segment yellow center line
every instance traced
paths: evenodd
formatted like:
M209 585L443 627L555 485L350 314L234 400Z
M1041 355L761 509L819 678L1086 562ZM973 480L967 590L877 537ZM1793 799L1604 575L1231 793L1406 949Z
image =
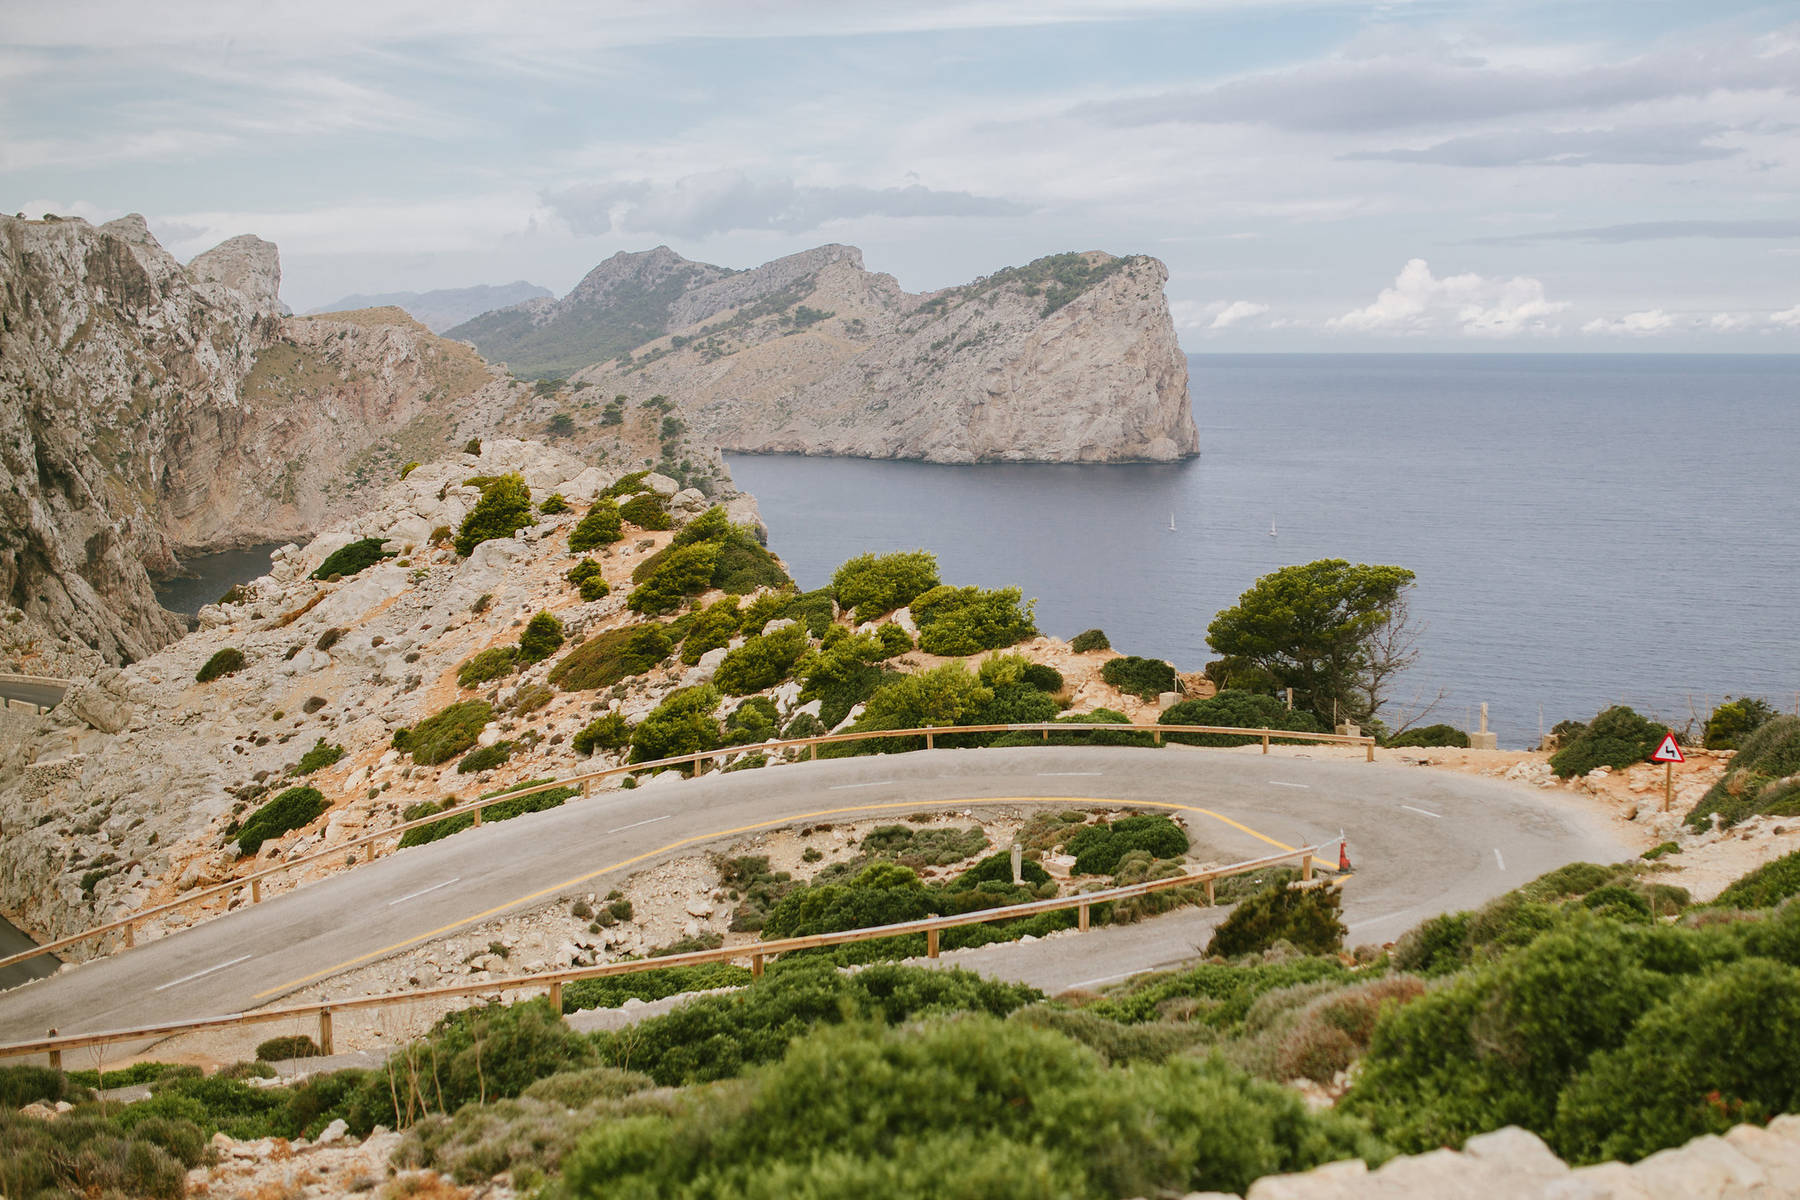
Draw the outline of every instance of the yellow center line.
M1289 851L1295 848L1207 808L1168 802L1082 797L998 797L982 799L969 798L941 801L908 801L848 806L811 811L747 825L690 836L541 889L397 943L355 957L254 994L254 1000L266 999L430 940L596 878L694 844L828 816L906 808L913 810L983 804L1093 804L1121 807L1152 807L1205 815L1280 850Z

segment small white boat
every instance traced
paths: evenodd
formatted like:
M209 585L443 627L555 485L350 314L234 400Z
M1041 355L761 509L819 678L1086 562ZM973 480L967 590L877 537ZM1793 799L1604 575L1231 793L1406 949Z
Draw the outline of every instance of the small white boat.
M1170 515L1169 527L1168 527L1171 532L1177 531L1176 528L1175 517L1172 511Z
M1270 530L1268 535L1272 538L1278 537L1277 529L1275 520L1272 517Z

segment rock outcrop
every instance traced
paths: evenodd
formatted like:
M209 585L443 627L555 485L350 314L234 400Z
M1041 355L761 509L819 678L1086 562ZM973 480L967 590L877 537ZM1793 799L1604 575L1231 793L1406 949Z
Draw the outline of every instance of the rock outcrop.
M1056 255L946 291L910 296L890 276L868 272L854 247L824 246L741 273L689 262L667 248L608 259L561 301L536 301L491 313L450 331L523 374L560 375L587 363L571 380L608 396L666 395L674 400L697 440L730 450L923 459L936 462L1026 461L1089 462L1178 460L1197 452L1186 368L1163 292L1167 271L1157 259L1090 253Z

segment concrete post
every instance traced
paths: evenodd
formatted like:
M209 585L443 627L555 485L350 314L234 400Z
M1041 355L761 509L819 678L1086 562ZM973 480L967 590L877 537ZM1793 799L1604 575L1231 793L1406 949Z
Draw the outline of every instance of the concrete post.
M1018 885L1023 883L1022 866L1022 848L1016 841L1011 847L1010 856L1013 884Z
M1470 749L1491 750L1497 749L1497 735L1488 731L1488 702L1482 702L1480 706L1480 723L1478 731L1470 735Z

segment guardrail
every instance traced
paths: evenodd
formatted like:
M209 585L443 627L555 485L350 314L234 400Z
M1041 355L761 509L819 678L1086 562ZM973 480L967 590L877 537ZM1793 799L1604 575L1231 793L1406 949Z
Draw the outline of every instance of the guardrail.
M1220 867L1098 891L867 928L756 942L744 945L461 984L296 1005L83 1034L59 1035L53 1028L45 1038L0 1045L0 1059L46 1053L53 1068L60 1069L62 1052L203 1030L312 1018L318 1020L320 1052L333 1054L332 1014L476 994L545 990L554 1009L561 1012L563 985L580 980L748 958L753 976L761 976L767 958L795 951L919 933L927 935L927 957L939 958L942 929L1027 917L1074 908L1078 910L1077 930L1089 931L1092 907L1171 888L1203 885L1209 907L1215 901L1215 881L1299 858L1303 881L1313 881L1314 861L1329 843L1320 843Z
M63 698L73 681L65 678L48 677L6 672L0 672L0 708L22 711L28 709L39 715L49 711ZM52 688L59 689L56 700L47 705L35 699L4 695L10 684L14 688Z
M1156 724L1152 725L1029 723L968 726L941 726L831 734L726 747L640 763L610 767L480 799L334 845L315 853L271 866L96 927L60 938L0 959L1 968L112 933L122 932L125 949L135 945L135 927L149 920L235 892L249 885L251 903L260 903L263 880L445 820L468 814L479 827L484 808L560 788L580 785L584 797L591 794L593 782L611 777L693 764L698 775L708 760L764 750L808 747L816 760L819 746L855 741L924 736L927 750L934 748L937 736L999 732L1041 732L1046 743L1052 733L1098 732L1150 734L1159 746L1165 733L1229 735L1260 739L1263 754L1269 753L1271 741L1293 740L1365 746L1367 762L1374 762L1375 739L1368 737L1279 730Z

